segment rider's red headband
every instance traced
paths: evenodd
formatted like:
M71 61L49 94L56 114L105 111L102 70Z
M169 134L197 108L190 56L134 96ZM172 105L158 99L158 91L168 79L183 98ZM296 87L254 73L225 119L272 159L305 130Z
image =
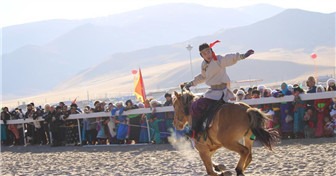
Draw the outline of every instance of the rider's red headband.
M210 48L212 48L215 44L221 42L218 40L214 41L216 42L210 43ZM212 50L213 58L216 62L217 60L217 58L214 52Z

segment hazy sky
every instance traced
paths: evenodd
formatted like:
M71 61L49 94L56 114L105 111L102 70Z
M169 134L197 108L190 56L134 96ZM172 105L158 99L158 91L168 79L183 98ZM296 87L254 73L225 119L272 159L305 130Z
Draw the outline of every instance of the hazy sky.
M0 21L0 26L6 26L50 19L79 19L104 16L128 11L150 6L166 3L180 2L187 3L195 3L207 6L216 7L222 7L226 8L237 7L261 3L265 3L286 8L298 8L313 11L327 13L335 12L336 8L334 0L1 0L0 8L1 12Z

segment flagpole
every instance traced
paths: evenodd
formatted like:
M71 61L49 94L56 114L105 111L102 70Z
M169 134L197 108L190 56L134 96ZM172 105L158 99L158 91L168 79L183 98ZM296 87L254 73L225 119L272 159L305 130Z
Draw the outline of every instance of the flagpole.
M147 115L145 115L146 122L148 135L148 142L150 145L151 142L150 129L147 117Z
M317 72L317 68L315 59L312 61L314 61L315 73L315 80L318 85L318 79L317 75L318 77Z

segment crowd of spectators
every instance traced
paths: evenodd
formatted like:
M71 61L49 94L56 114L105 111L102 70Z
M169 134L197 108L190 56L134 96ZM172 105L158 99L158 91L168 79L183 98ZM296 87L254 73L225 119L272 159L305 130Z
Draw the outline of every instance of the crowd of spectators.
M40 105L36 107L33 103L28 104L25 112L18 108L10 111L7 107L2 108L1 113L1 119L5 122L1 126L1 141L3 145L23 145L24 141L23 130L26 129L25 134L27 143L33 145L45 145L50 144L51 146L80 145L112 144L139 143L154 143L159 144L164 143L168 143L168 138L174 129L172 124L174 116L174 112L156 112L156 107L172 105L172 98L170 93L165 94L166 101L162 104L158 101L154 99L148 99L143 103L134 104L130 99L125 102L109 103L98 101L94 102L93 107L87 106L81 110L76 103L72 103L69 107L62 102L57 105L46 104L43 109ZM108 112L112 115L109 117L101 117L80 119L78 123L76 119L68 119L70 114L78 114L82 113L89 114L96 112ZM131 109L146 108L151 108L152 112L147 114L122 115L123 112ZM39 117L42 117L43 121L35 121L30 123L20 124L6 124L7 120L24 119L31 119L35 120ZM182 135L182 131L176 132ZM80 125L79 131L78 124ZM81 141L79 138L81 135Z
M301 100L300 95L308 93L315 93L329 91L336 91L335 79L331 78L327 81L326 88L321 85L316 85L315 78L311 76L306 82L308 90L303 90L301 86L297 84L291 85L287 85L286 83L282 83L278 89L273 90L261 85L257 87L243 89L236 89L232 92L236 94L235 101L241 101L245 99L257 99L267 97L273 97L277 98L289 95L294 95L295 97L293 102L283 102L279 103L254 105L252 106L259 109L268 115L270 119L267 125L268 128L273 128L279 132L283 139L294 138L332 137L336 135L336 109L335 105L336 101L336 97L332 98L311 100L305 101Z
M139 103L133 103L130 99L125 102L109 103L98 101L94 102L93 107L90 106L80 109L75 102L68 106L61 102L56 106L48 104L44 105L44 107L36 106L32 103L28 104L25 112L18 108L10 111L7 107L2 108L1 113L1 118L4 122L1 126L1 141L3 145L24 145L24 131L27 143L33 145L45 145L50 144L51 146L80 145L115 144L153 143L157 144L168 143L168 137L172 135L172 131L182 136L185 131L176 131L172 124L174 117L174 112L156 112L156 107L172 105L172 95L166 92L165 97L166 101L162 104L158 101L154 99L146 99L145 104ZM282 83L278 89L272 90L264 86L252 87L237 89L233 91L237 97L231 101L241 101L245 99L255 99L267 97L282 97L288 95L295 95L294 102L287 102L268 104L252 105L257 108L264 112L270 119L268 122L267 127L278 131L283 139L294 138L329 137L336 135L336 98L311 100L307 101L301 100L300 95L307 93L312 93L328 91L336 91L336 80L331 78L327 82L327 87L316 85L314 77L309 77L307 81L308 90L303 90L298 84L290 85ZM107 112L111 113L111 117L101 117L80 119L79 121L72 119L67 119L70 114L78 114L82 113L89 114L96 112ZM139 108L151 108L151 113L130 115L123 115L122 112ZM44 121L35 121L30 123L20 124L7 124L6 120L23 119L36 119L41 116Z

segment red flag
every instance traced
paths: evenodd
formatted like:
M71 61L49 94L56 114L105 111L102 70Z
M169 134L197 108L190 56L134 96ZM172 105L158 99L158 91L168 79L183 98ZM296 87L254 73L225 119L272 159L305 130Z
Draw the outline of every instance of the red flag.
M73 105L76 101L78 99L76 98L75 98L72 102Z
M137 97L137 99L142 99L140 100L143 104L145 102L146 96L144 85L143 79L142 76L141 70L139 67L139 76L137 81L135 85L135 90L134 92Z

